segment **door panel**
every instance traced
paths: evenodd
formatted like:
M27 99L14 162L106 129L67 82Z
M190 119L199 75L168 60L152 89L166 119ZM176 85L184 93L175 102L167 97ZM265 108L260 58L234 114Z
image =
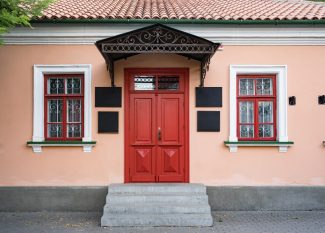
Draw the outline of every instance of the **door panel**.
M155 99L153 94L135 94L131 95L130 102L131 102L130 111L131 116L130 121L130 128L131 144L136 145L140 145L149 144L153 145L155 142L154 134L155 122Z
M181 142L181 131L180 126L181 120L180 111L180 104L181 98L180 100L181 95L174 95L174 94L170 96L165 94L163 94L158 96L158 115L159 113L158 119L158 123L161 128L161 132L163 132L161 135L161 141L158 143L165 144L180 144Z
M170 173L174 173L180 170L179 168L180 162L179 153L180 155L178 148L163 148L161 149L162 153L162 159L163 163L162 168L163 166L163 172Z
M158 141L158 149L157 170L158 180L162 182L167 181L183 181L184 179L184 111L183 94L158 94L157 114L158 112L157 124L161 129L161 140Z
M130 157L130 176L132 182L155 182L156 164L155 157L156 151L155 144L154 131L156 123L155 116L155 96L152 94L135 94L130 96L130 140L131 144L129 149Z
M155 180L155 165L154 152L155 148L153 147L133 147L131 150L131 168L130 166L131 180L133 182L154 182Z
M183 182L184 180L184 151L182 147L180 146L173 147L171 146L161 146L158 150L158 156L159 160L157 169L158 177L158 181L163 182Z

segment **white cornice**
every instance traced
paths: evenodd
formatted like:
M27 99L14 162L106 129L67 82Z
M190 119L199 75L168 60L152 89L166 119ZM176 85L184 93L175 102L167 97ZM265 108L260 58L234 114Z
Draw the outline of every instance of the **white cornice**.
M278 26L229 26L207 25L168 25L170 26L189 33L205 38L214 42L220 42L226 45L325 45L325 27L320 26L300 27ZM16 28L9 33L3 36L3 38L6 44L94 44L95 41L120 34L126 32L143 27L141 24L116 24L112 25L102 24L46 24L34 25L34 29L28 28Z

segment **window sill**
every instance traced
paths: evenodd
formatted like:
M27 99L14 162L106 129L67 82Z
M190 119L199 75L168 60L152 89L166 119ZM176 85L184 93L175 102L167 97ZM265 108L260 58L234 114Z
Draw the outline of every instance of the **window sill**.
M292 146L295 143L291 141L284 142L274 141L225 141L224 144L228 147L229 147L230 152L237 152L238 147L279 147L279 152L287 152L288 147Z
M32 147L34 153L41 153L42 151L42 147L83 147L83 151L86 152L91 152L93 146L95 146L96 142L97 141L88 141L90 142L82 141L43 141L39 142L33 141L28 141L26 145Z

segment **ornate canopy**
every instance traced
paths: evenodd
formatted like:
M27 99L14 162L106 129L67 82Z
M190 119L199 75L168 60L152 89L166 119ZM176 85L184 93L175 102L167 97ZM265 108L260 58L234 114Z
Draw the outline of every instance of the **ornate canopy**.
M147 53L158 54L162 53L169 54L177 54L199 61L201 64L200 87L204 87L204 79L209 66L210 60L220 45L220 43L214 43L210 41L191 34L189 34L161 24L155 24L150 26L135 30L115 36L100 40L95 43L100 52L105 59L110 74L112 87L115 86L114 81L114 63L115 61L139 54Z

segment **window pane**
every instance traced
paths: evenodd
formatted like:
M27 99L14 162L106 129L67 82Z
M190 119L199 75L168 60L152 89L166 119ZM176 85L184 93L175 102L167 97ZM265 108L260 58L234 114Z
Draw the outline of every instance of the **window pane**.
M64 79L62 78L49 78L47 82L47 94L64 94Z
M256 79L256 83L257 95L273 95L273 88L272 79L268 78L258 78L260 79Z
M81 104L81 100L79 99L69 99L71 100L67 100L68 111L67 112L68 117L68 122L74 123L75 122L81 122Z
M253 138L254 136L254 126L252 125L240 125L240 138Z
M243 78L239 79L239 91L240 89L239 94L241 96L250 95L254 95L255 93L254 83L254 79L248 79Z
M239 122L242 123L254 123L254 103L250 101L240 101L239 104Z
M62 124L48 124L47 127L47 133L48 137L53 138L61 138L62 136Z
M79 78L68 78L67 81L67 94L81 94L81 79Z
M273 123L273 102L271 101L259 101L258 104L258 113L259 123Z
M259 124L259 128L258 130L260 139L261 138L268 138L273 137L274 133L273 126L273 124Z
M134 90L155 90L155 80L156 80L154 76L135 76L134 79Z
M48 108L47 106L48 112L47 121L50 122L62 122L62 118L63 100L57 99L50 99L52 100L48 100Z
M68 124L67 127L67 137L71 138L80 137L81 137L81 131L82 127L81 124Z
M179 88L179 77L175 76L162 76L158 78L158 89L163 90L178 90Z

